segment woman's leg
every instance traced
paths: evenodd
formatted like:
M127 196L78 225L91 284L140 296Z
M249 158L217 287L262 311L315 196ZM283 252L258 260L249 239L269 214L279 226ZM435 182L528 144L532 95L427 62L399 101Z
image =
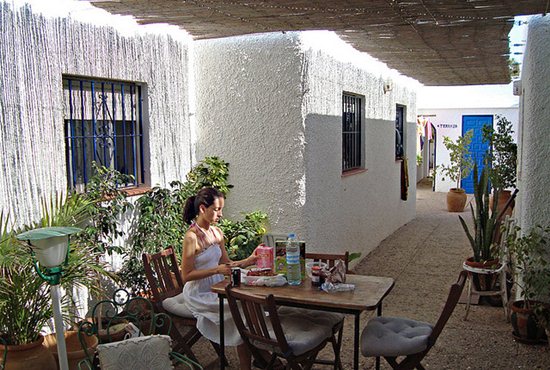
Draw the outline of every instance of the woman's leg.
M246 348L246 344L243 343L237 346L237 348L238 358L239 356L240 369L245 370L250 370L251 368L251 354L247 347Z

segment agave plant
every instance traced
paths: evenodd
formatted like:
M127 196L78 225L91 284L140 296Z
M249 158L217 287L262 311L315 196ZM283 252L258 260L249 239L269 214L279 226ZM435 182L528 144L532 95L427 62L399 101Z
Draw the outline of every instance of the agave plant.
M478 179L478 171L477 164L474 164L473 173L475 209L470 202L470 207L474 223L472 232L463 218L459 216L460 221L465 231L473 251L473 258L475 262L482 262L491 260L496 258L496 249L494 245L494 236L495 230L498 226L497 211L496 213L497 201L493 202L492 209L490 209L489 202L490 189L489 182L489 173L486 165L482 170L480 177Z

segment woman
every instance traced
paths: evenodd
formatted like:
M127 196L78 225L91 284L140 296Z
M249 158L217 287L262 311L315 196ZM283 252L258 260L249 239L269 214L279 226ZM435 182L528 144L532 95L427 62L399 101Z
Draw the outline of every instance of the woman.
M186 222L192 224L184 236L182 263L181 268L185 285L183 291L186 305L197 319L197 327L203 336L214 342L219 343L219 307L218 296L211 291L211 286L223 280L225 275L230 275L232 267L245 267L254 263L256 259L254 253L249 257L240 261L231 261L224 246L224 239L222 231L215 225L221 218L224 205L224 194L213 188L203 188L198 193L187 200L184 209L184 217ZM251 355L242 341L232 318L228 305L226 304L224 314L225 343L229 346L237 346L237 350L241 369L250 369Z

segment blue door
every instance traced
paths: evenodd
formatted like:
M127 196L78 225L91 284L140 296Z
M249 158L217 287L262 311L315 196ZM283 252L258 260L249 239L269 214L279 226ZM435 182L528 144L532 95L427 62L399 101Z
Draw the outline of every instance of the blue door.
M462 136L470 130L474 131L473 137L470 146L470 153L478 167L478 174L481 173L483 166L483 162L484 156L489 147L488 142L483 142L482 131L483 126L488 125L492 127L493 123L493 115L477 115L473 116L462 116ZM474 190L473 185L473 170L469 176L463 179L460 186L469 194L473 194Z

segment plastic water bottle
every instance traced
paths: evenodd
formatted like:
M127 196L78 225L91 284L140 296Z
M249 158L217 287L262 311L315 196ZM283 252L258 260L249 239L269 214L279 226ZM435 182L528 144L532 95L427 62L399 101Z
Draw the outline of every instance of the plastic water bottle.
M301 285L301 276L300 255L300 251L299 244L296 239L296 235L292 233L288 235L286 246L287 275L287 280L289 285Z

